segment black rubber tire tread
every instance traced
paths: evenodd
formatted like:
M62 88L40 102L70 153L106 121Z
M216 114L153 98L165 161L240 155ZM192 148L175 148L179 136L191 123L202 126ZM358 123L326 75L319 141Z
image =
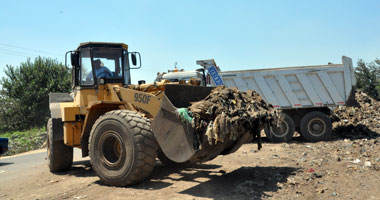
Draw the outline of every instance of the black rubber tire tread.
M162 164L168 167L179 168L185 168L190 167L190 166L195 163L193 163L189 161L184 162L182 163L178 163L173 161L168 158L167 157L162 151L163 150L159 149L157 155L159 159Z
M265 126L264 130L265 134L269 141L276 143L284 142L288 142L293 138L295 131L295 123L293 119L287 114L282 112L280 117L283 117L284 121L288 124L289 129L287 133L283 136L280 137L274 134L270 130L268 126Z
M105 113L97 119L92 128L89 140L89 148L92 167L102 182L108 185L117 186L123 186L132 185L141 182L149 177L154 167L157 155L157 145L156 140L150 126L149 119L142 117L139 113L128 110L116 110ZM94 143L101 133L97 132L97 128L103 124L107 123L108 120L117 121L124 128L122 133L126 137L131 138L130 149L131 147L133 156L132 157L131 163L124 163L123 165L131 164L126 170L121 172L121 176L117 177L107 177L105 174L108 170L98 164L100 159L97 155L97 150ZM128 145L128 141L126 141L124 145Z
M73 147L65 145L63 140L59 141L53 141L53 128L52 119L50 118L47 123L47 155L48 165L51 172L57 172L66 171L70 169L71 169L72 164L73 160Z
M301 119L300 126L301 135L307 140L313 142L321 141L326 140L330 138L332 133L332 124L331 120L327 115L322 112L318 111L313 111L308 113ZM326 125L326 130L324 134L319 136L316 136L309 133L308 128L307 126L310 120L314 119L317 118L318 118L324 121Z

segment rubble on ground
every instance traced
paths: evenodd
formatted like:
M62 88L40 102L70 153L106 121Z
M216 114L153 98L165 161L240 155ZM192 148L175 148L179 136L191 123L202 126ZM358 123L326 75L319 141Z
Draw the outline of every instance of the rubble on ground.
M302 197L316 194L323 199L337 196L343 199L355 199L355 194L348 192L353 188L347 187L335 187L336 182L332 180L345 180L349 177L357 182L351 182L353 187L359 187L363 190L370 190L370 183L362 176L377 176L380 169L380 123L380 102L370 97L365 93L359 90L355 94L356 105L352 107L344 106L337 107L334 112L339 119L333 123L333 128L336 137L335 140L328 142L321 141L321 142L306 144L302 143L282 144L288 150L284 161L294 163L298 168L297 172L287 177L287 182L277 184L292 197ZM342 184L347 184L348 181Z
M377 101L370 97L365 93L361 91L357 91L355 94L355 100L357 101L357 105L353 107L343 106L337 107L333 112L341 119L333 123L333 127L334 131L337 135L341 137L345 137L353 139L370 138L375 138L379 136L380 130L380 124L378 123L380 120L380 102Z
M353 140L347 139L332 141L327 143L325 142L312 143L306 145L301 143L283 144L287 151L286 157L282 158L285 162L295 164L298 168L297 172L288 176L286 182L277 184L285 191L301 192L310 192L304 189L309 188L316 190L314 192L320 196L324 195L328 196L333 194L337 190L341 190L343 189L334 187L334 180L341 180L347 178L348 174L352 178L359 181L364 174L377 174L380 170L380 145L379 147L380 138L374 139L359 139Z

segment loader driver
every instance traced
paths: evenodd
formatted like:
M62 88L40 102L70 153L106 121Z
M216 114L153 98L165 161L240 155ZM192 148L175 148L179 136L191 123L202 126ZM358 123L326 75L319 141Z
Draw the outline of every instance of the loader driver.
M112 78L113 76L111 71L106 67L101 65L101 61L99 59L95 59L97 60L94 60L95 74L97 78ZM92 73L89 73L87 77L87 78L91 78L92 77Z

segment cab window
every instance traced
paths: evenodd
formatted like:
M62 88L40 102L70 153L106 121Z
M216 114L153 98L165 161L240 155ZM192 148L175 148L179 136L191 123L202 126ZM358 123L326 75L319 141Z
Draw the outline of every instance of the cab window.
M92 51L93 59L93 63L95 71L95 75L97 78L114 79L122 79L122 72L121 68L122 64L121 61L122 53L121 49L117 48L113 49L107 48L94 48Z
M95 80L99 78L103 78L106 82L119 83L123 83L122 59L122 50L119 48L109 49L111 48L94 48L90 49L83 49L81 52L81 67L80 84L86 86L90 85L94 85L96 81Z
M84 49L81 51L80 60L81 69L80 78L80 85L94 85L94 81L92 73L92 66L90 54L90 50L88 49Z

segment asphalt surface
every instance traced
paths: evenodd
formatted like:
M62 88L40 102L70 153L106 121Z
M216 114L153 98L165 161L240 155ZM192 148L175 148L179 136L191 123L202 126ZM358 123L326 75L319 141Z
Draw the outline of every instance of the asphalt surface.
M43 167L41 166L47 165L47 153L45 149L44 150L40 150L29 152L25 154L18 155L6 157L0 157L0 186L6 184L10 181L14 179L21 178L17 175L30 171L34 168ZM81 152L78 148L74 148L74 161L83 160L81 157Z

